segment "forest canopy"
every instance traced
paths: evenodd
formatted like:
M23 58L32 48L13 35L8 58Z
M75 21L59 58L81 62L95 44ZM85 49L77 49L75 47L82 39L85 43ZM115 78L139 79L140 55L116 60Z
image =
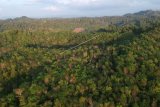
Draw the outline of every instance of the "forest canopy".
M135 14L127 14L122 16L91 18L59 19L34 19L26 17L16 18L14 19L0 20L0 101L0 107L73 107L142 107L158 107L160 104L160 12L148 11L143 11ZM88 42L73 49L70 49L85 41L95 37L98 35L98 37ZM84 30L81 32L75 33L73 30L77 28Z

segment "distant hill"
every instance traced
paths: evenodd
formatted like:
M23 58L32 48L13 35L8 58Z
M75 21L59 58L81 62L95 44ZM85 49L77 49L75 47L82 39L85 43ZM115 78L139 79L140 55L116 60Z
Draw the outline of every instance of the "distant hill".
M136 13L130 14L126 14L123 16L145 16L149 17L152 16L158 16L159 18L160 14L160 11L146 10L145 11L141 11Z
M68 30L72 31L76 28L83 28L87 30L93 30L100 27L103 28L105 28L111 26L116 26L118 27L131 25L134 26L144 25L145 23L146 27L150 22L155 23L156 23L160 21L160 11L146 10L147 11L142 11L135 13L131 14L131 13L123 15L124 16L114 16L96 17L92 17L74 18L45 18L37 19L31 18L24 16L12 19L0 20L0 31L8 30L9 29L28 30L49 30L56 31L63 30L68 31Z

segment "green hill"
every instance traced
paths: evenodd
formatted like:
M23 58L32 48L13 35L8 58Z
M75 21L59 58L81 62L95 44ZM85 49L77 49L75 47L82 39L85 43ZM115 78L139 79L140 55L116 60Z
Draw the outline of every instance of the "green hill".
M148 16L143 17L131 16L112 17L92 18L62 19L32 19L25 17L0 21L0 75L0 107L72 107L142 107L158 107L160 103L160 30L159 17L156 16L152 18ZM86 29L85 32L78 33L74 33L73 29L77 27L82 27ZM90 40L84 44L78 45L87 40ZM91 40L90 41L91 38L96 38Z

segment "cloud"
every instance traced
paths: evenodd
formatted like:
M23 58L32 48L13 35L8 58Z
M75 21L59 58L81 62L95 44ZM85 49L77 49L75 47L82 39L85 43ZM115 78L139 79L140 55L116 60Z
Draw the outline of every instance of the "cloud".
M57 3L67 5L85 5L88 4L86 5L90 4L95 3L99 1L103 1L101 0L56 0Z
M47 4L51 5L55 4L56 0L24 0L28 2L28 4L34 4L32 5L37 4L41 4L46 5Z
M46 1L50 1L48 0L27 0L28 2L33 3L42 3Z
M28 0L29 3L36 3L41 2L41 0Z
M121 6L126 5L127 5L131 3L129 0L116 0L116 2L112 0L56 0L56 3L60 5L67 5L65 6L69 5L68 6L70 5L75 6L79 5L77 6L85 6L100 5L123 5ZM136 0L132 0L132 2L134 1L138 1Z
M64 6L62 7L78 10L82 10L86 9L87 10L91 10L91 11L96 9L101 10L99 9L104 9L117 8L115 9L122 8L127 8L139 6L144 5L147 3L143 0L139 1L141 0L132 0L132 2L129 0L116 0L116 2L112 0L55 0L54 3L55 5L60 6Z
M42 9L45 9L43 10L54 12L58 12L62 10L58 7L56 6L49 6Z

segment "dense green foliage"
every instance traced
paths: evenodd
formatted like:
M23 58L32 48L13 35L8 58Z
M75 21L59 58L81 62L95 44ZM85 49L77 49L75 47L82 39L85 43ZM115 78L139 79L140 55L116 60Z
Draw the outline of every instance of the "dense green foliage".
M101 29L95 25L96 29L100 29L79 33L74 33L68 30L57 32L50 30L39 30L37 29L33 31L25 29L9 29L4 28L0 35L0 107L16 107L20 106L33 107L53 107L51 106L60 107L89 107L125 107L129 106L134 107L155 107L160 105L160 26L158 18L157 16L155 20L151 21L140 20L141 25L130 23L124 26L110 25ZM74 46L97 35L99 35L96 39L74 49L70 50L69 49ZM150 20L150 18L146 19Z

